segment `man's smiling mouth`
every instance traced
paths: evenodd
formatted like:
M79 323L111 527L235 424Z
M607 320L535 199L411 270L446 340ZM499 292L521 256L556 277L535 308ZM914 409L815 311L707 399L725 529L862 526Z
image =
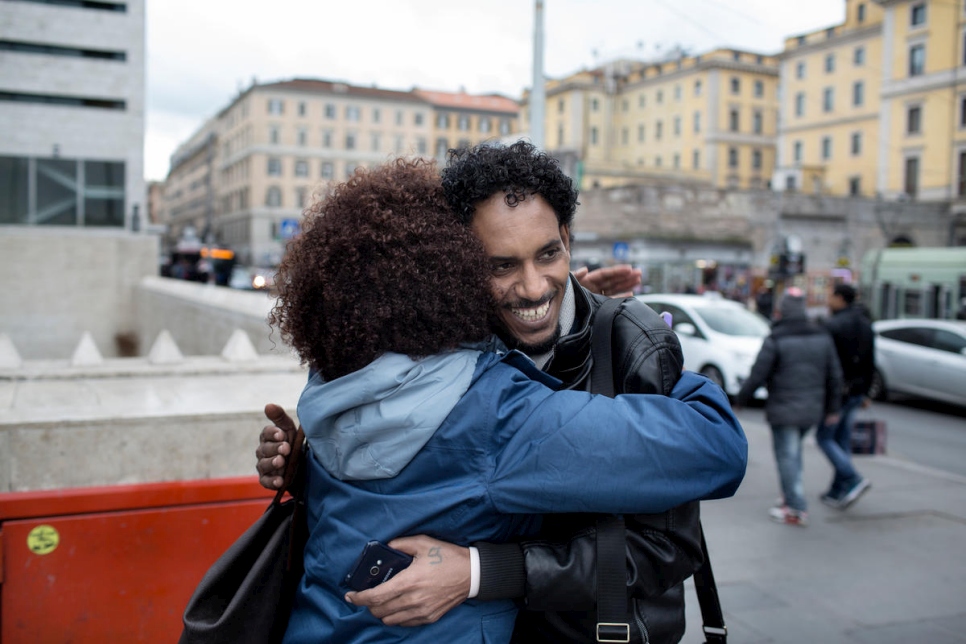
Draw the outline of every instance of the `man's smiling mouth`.
M510 308L511 312L518 318L526 322L531 322L539 320L546 316L549 311L552 302L549 300L546 302L536 307L530 308Z

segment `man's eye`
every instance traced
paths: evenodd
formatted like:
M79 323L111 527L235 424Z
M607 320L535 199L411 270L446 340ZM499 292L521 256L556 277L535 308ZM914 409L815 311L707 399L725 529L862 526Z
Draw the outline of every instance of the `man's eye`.
M500 264L496 264L492 265L492 271L495 273L506 273L512 268L512 264L508 263L502 263Z
M556 258L559 254L559 249L555 249L553 250L549 250L544 253L543 257L547 260L552 260Z

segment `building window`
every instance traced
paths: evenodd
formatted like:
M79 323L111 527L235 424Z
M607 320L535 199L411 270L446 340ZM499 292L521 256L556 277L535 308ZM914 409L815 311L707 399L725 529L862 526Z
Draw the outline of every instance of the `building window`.
M627 146L629 142L629 130L625 127L621 129L621 145Z
M356 146L356 134L353 132L347 132L345 139L345 150L354 150Z
M401 135L395 135L395 154L402 154L405 148L405 137Z
M270 176L281 176L282 172L282 167L281 160L276 157L269 157L267 161L267 174Z
M914 197L918 194L919 176L919 157L906 157L904 167L905 172L904 183L905 192L909 197Z
M740 94L740 79L737 77L732 77L730 81L730 88L732 94Z
M673 168L675 169L679 169L680 167L680 154L675 153L673 156Z
M372 152L379 152L381 148L381 138L380 133L376 132L371 133L371 144L370 148Z
M835 59L834 54L829 54L825 56L825 61L824 68L826 73L833 73L835 70Z
M799 163L802 161L802 141L795 141L793 147L793 158L794 162Z
M753 132L756 134L762 134L763 130L763 116L761 110L756 110L753 114Z
M796 70L795 74L797 79L805 79L806 63L803 61L799 61L796 65Z
M298 145L303 147L307 145L307 140L308 136L306 128L299 128L297 132L297 139Z
M828 160L831 158L832 150L832 139L828 136L824 136L821 141L821 156L823 160Z
M912 5L910 11L910 23L913 27L925 24L926 20L926 3L921 2Z
M284 102L280 99L269 99L268 104L268 113L272 115L279 115L283 114L284 106Z
M346 120L353 122L358 122L361 117L361 110L359 106L347 105L345 109L345 116Z
M916 76L924 74L925 62L925 44L918 44L910 47L909 52L909 76Z
M427 151L427 140L423 137L418 137L416 143L417 153L420 155L425 155Z
M702 90L702 81L700 80L696 80L694 84L694 95L697 96L701 96Z
M966 196L966 151L961 150L958 154L957 183L957 196L962 197Z
M849 195L854 197L857 196L861 196L861 177L851 177L849 180Z
M907 123L906 134L917 134L921 133L921 121L922 111L921 106L913 106L908 108L907 113Z
M655 166L657 167L661 167L662 165L662 157L658 154L655 159Z
M700 133L701 129L701 112L695 112L693 116L693 127L694 133Z
M436 146L436 156L439 158L445 157L449 148L448 142L446 138L438 138Z
M679 84L674 86L674 98L676 101L680 101L681 99L682 92L681 91L681 87Z
M307 160L296 160L295 165L295 176L300 177L309 177L309 165Z
M639 108L644 108L646 105L646 95L642 92L638 97L638 102Z
M959 120L959 124L960 128L966 128L966 96L961 96L960 99Z
M674 135L679 137L681 133L681 118L678 116L674 117L673 125Z
M395 125L399 126L403 125L404 121L404 110L396 110L395 115Z
M803 117L805 110L805 96L804 92L798 92L795 96L795 117Z
M857 156L861 154L862 142L862 136L860 132L856 132L851 135L851 153L853 156Z
M280 141L280 128L277 126L269 126L269 140L270 144L277 145Z
M692 167L695 171L700 169L700 151L696 149L692 153Z
M298 187L295 189L296 199L296 206L301 209L306 206L308 190L304 187Z
M332 179L334 176L334 168L333 163L329 162L323 162L321 165L321 177L324 179Z
M760 170L762 166L762 154L761 150L756 148L752 152L752 168L755 170Z
M863 81L856 81L853 85L853 106L862 106L864 102L864 85Z
M736 109L731 109L729 113L729 130L733 132L739 132L739 111Z
M638 127L638 137L637 137L639 142L644 142L645 140L645 125L641 124Z
M347 162L344 169L345 179L351 178L356 169L359 167L357 164L351 162Z
M270 207L280 207L282 204L281 189L276 186L272 186L267 189L265 204Z
M564 99L560 98L562 99L558 99L558 113L562 114L565 110L565 103Z
M463 131L470 131L470 119L468 115L460 115L458 119L458 130Z
M592 98L591 101L591 109L594 113L595 112L599 110L599 102L597 98Z
M661 140L663 132L663 121L657 120L655 128L655 140Z
M593 146L598 144L598 130L596 126L593 127L591 127L590 134L590 142Z
M479 132L486 134L491 132L492 126L491 119L488 117L481 117L479 120Z
M557 144L558 148L564 146L564 126L558 126L557 137Z
M322 147L327 148L332 148L332 134L333 134L331 130L322 130Z
M834 88L825 88L823 94L823 109L826 113L834 111Z
M298 115L302 117L306 116L307 110L307 106L305 102L303 101L304 102L299 102L298 107Z
M738 149L734 147L728 147L728 164L729 168L738 168Z
M329 103L327 103L324 108L324 114L325 118L330 119L336 119L336 105Z
M508 135L511 130L511 124L509 119L501 119L500 122L499 131L500 135Z
M379 108L373 108L372 113L372 122L375 123L380 123L381 117L381 112Z
M764 84L762 80L754 80L754 96L758 98L764 97Z
M424 123L424 117L423 113L419 112L418 112L414 114L414 124L417 126L422 126Z
M861 24L865 21L866 15L866 6L863 2L857 5L857 22Z
M860 66L864 65L865 61L865 48L861 46L860 47L856 47L853 53L853 62L855 66Z
M449 129L449 115L446 113L441 113L437 115L437 128L442 129Z

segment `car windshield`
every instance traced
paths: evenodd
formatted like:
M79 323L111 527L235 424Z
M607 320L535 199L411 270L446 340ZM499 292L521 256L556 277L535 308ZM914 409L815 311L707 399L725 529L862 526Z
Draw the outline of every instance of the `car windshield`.
M767 321L761 316L738 306L696 306L695 310L713 331L732 336L757 337L766 337L770 332L770 327Z

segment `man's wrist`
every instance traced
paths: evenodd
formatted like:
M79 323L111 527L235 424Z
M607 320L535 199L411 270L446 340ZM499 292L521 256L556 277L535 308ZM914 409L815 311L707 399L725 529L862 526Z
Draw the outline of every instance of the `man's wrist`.
M482 601L488 601L502 599L518 599L524 597L526 589L526 575L523 551L520 545L515 543L497 544L478 542L473 544L477 548L480 559L480 575L479 590L475 599Z

